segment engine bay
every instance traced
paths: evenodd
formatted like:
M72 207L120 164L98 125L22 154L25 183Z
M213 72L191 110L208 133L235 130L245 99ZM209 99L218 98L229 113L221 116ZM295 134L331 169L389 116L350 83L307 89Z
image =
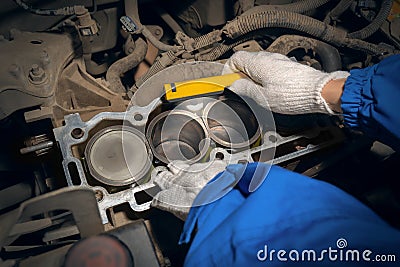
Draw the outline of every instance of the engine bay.
M326 72L369 67L391 55L400 53L400 2L396 0L370 1L342 0L297 1L285 0L168 0L88 0L84 1L9 0L1 2L0 37L0 53L4 62L0 66L0 132L2 144L0 178L0 266L75 266L77 258L90 263L86 249L125 259L128 266L181 266L188 248L177 244L184 223L172 215L151 207L152 198L161 190L153 183L154 176L176 160L192 163L222 160L234 164L246 164L252 162L267 162L338 186L370 207L392 226L400 228L400 185L395 169L400 161L400 156L389 147L344 126L343 117L320 114L282 115L263 109L251 99L243 99L228 90L206 95L195 95L172 101L165 100L165 86L190 81L221 75L228 58L237 51L281 53L298 62ZM203 82L194 86L205 87Z

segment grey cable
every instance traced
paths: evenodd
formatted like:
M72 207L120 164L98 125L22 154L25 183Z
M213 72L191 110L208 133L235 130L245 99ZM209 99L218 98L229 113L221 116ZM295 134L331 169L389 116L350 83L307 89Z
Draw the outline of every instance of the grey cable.
M325 23L330 24L331 21L333 20L337 20L340 16L342 14L348 9L354 0L341 0L326 16L324 20Z
M281 5L263 5L254 7L243 13L242 15L248 15L261 12L275 10L283 10L296 13L305 13L309 11L313 10L329 2L331 0L306 0L302 1L289 4Z
M141 27L141 32L148 40L150 42L157 48L162 51L172 51L176 52L182 49L182 47L180 46L172 45L168 45L158 40L144 25L140 25L139 27Z
M264 28L277 27L291 29L306 33L323 41L339 46L346 46L350 48L360 50L375 55L380 55L389 53L393 53L392 49L388 49L388 47L377 45L349 37L346 32L343 31L313 18L301 14L280 10L271 10L244 16L243 15L225 25L222 32L229 38L234 39L252 31Z
M75 13L75 8L74 6L70 6L57 9L40 9L34 8L29 5L22 0L14 0L15 3L22 8L32 13L37 15L48 16L63 16L74 15Z

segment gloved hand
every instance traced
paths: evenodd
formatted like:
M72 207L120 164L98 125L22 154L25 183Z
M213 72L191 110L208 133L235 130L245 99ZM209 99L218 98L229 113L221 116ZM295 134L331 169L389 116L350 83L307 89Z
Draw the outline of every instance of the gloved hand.
M179 161L175 161L168 165L170 171L166 170L157 174L153 182L162 189L153 199L151 205L154 207L170 212L180 219L185 220L193 203L194 200L198 194L207 183L219 173L225 170L227 163L221 160L215 160L215 161L204 163L197 163L192 165Z
M248 75L252 80L242 79L235 82L230 88L235 93L239 95L248 97L252 99L261 106L274 112L284 114L296 114L315 113L336 114L328 105L321 95L322 89L329 81L348 77L350 73L343 71L337 71L330 73L325 73L308 66L298 63L281 54L265 52L247 52L241 51L234 54L226 63L224 69L224 74L228 73L241 71Z

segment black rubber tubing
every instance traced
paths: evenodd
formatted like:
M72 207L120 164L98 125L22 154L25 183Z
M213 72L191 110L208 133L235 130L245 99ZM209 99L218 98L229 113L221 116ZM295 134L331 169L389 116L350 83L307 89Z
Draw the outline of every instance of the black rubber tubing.
M234 20L226 24L223 29L223 33L229 38L234 39L252 31L264 28L270 28L274 27L292 29L308 34L321 40L338 46L345 46L372 54L382 54L387 52L386 49L374 44L365 42L361 40L356 40L348 37L346 32L315 19L301 14L280 10L272 10L243 16L243 14Z
M342 14L349 8L351 4L354 0L341 0L326 16L324 20L325 23L330 24L331 21L333 20L337 20L340 16Z
M111 65L108 70L106 74L106 79L110 84L109 88L114 92L119 93L125 93L126 90L121 81L121 77L123 74L137 66L139 63L143 61L147 52L147 42L140 37L135 43L136 45L134 51L130 54L118 60Z
M348 35L349 38L360 39L365 39L367 38L376 32L382 25L389 15L393 4L393 0L383 0L379 11L375 18L369 25L362 29L358 31L353 32Z
M341 70L342 68L342 64L340 55L337 49L330 45L326 43L317 40L316 46L315 47L315 51L321 59L321 62L323 70L329 73L334 71Z

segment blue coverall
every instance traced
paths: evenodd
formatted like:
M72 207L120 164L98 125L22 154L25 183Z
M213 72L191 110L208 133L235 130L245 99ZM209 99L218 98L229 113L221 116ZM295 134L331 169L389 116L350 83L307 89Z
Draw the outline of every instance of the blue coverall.
M246 165L229 165L226 171L214 178L237 179L237 175L244 173L237 185L222 198L207 205L192 207L184 227L180 242L185 243L192 241L184 266L376 266L400 266L400 231L390 226L371 210L352 196L330 184L303 176L278 167L260 163L253 163ZM378 64L364 69L352 70L346 82L341 100L345 123L350 127L358 129L400 151L400 55L389 57ZM266 177L260 187L255 192L249 192L248 187L253 176ZM377 262L382 259L393 261L393 254L397 262ZM195 201L206 191L207 187L201 191Z

